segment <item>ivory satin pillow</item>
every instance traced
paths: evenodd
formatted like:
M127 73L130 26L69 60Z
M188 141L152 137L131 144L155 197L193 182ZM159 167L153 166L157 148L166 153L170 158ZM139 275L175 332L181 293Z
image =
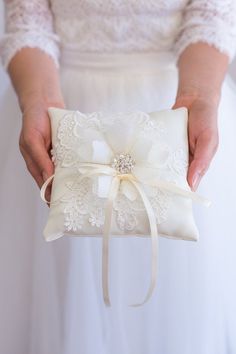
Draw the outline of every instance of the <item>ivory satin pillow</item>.
M103 292L105 304L110 306L107 281L108 277L108 247L109 237L151 237L152 247L152 277L150 287L144 302L130 306L138 306L146 302L154 289L156 276L158 235L168 238L197 241L199 237L192 210L192 199L209 205L208 201L191 191L186 178L188 166L188 136L187 132L188 110L184 107L154 112L132 111L113 113L108 113L100 111L85 114L79 111L67 110L52 107L48 109L51 124L52 140L52 159L55 165L55 173L44 184L41 189L41 198L46 201L44 196L46 188L52 180L51 201L47 222L43 233L46 241L51 241L64 236L78 236L103 237Z

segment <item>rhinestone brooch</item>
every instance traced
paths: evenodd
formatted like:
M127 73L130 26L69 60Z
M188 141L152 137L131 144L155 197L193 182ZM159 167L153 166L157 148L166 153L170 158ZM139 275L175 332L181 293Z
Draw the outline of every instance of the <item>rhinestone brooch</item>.
M114 157L113 161L111 166L115 169L120 173L123 174L130 173L135 165L135 161L131 156L130 154L119 154Z

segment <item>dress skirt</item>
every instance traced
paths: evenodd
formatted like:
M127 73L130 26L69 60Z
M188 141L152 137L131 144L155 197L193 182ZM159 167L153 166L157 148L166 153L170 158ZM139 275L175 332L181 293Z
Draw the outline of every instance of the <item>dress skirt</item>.
M109 284L111 307L105 307L102 294L102 238L65 236L52 242L45 242L42 232L47 219L48 207L40 198L38 187L27 171L18 147L18 141L21 125L21 116L15 95L6 74L2 72L1 76L5 82L2 88L0 106L1 137L0 142L0 238L0 319L0 352L6 354L183 354L236 354L236 262L235 258L236 242L235 226L236 210L236 157L236 86L228 75L223 84L218 120L220 142L219 147L208 171L200 184L197 192L213 201L210 209L194 203L194 213L200 236L196 243L159 237L158 268L157 284L151 299L141 307L129 307L128 304L140 302L144 299L150 280L151 238L130 237L110 239ZM171 108L174 104L178 81L178 73L175 59L171 53L132 53L88 54L64 49L62 53L60 71L61 84L67 108L87 113L99 110L108 111L143 110L148 112Z

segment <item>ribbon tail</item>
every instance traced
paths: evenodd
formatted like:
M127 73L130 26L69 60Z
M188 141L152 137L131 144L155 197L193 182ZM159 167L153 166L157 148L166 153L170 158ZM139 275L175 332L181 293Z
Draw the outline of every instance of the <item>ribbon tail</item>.
M109 289L108 282L109 274L108 270L109 260L109 240L111 224L112 219L113 203L116 197L119 188L120 182L120 180L116 175L112 180L106 206L105 213L104 231L103 235L102 252L102 278L103 296L104 302L107 306L111 306L109 296Z
M151 279L149 288L146 296L143 302L129 305L129 306L136 307L140 306L147 302L151 296L156 285L157 271L157 265L158 243L158 232L155 215L151 204L145 192L142 187L138 183L133 180L130 181L134 184L134 185L138 191L142 199L147 212L148 217L150 225L151 237L151 251L152 255L151 268Z

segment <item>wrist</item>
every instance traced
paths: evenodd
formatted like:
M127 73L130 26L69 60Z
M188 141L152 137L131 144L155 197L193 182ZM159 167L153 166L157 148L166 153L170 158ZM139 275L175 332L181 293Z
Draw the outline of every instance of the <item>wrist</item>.
M200 87L197 85L188 85L183 86L179 86L178 88L176 97L175 102L179 105L185 105L189 108L194 102L199 101L204 102L208 104L213 106L218 107L220 101L221 95L221 89L217 89L215 90L214 88L205 86L206 87Z
M178 62L179 81L178 85L177 98L185 101L200 100L204 100L215 105L219 104L221 93L221 89L228 66L228 57L212 46L205 43L198 42L190 45L186 48L180 56Z
M64 108L66 106L65 105L61 92L55 92L54 90L53 94L49 93L46 91L36 89L38 90L31 90L27 92L23 92L18 98L19 104L21 111L23 114L27 111L33 108L40 108L44 110L51 106L60 108Z
M30 106L40 103L42 106L47 107L52 104L56 104L60 106L64 106L60 85L60 79L59 74L54 62L50 56L38 48L29 48L27 47L22 49L15 54L10 63L8 69L13 86L17 95L20 107L22 112Z

